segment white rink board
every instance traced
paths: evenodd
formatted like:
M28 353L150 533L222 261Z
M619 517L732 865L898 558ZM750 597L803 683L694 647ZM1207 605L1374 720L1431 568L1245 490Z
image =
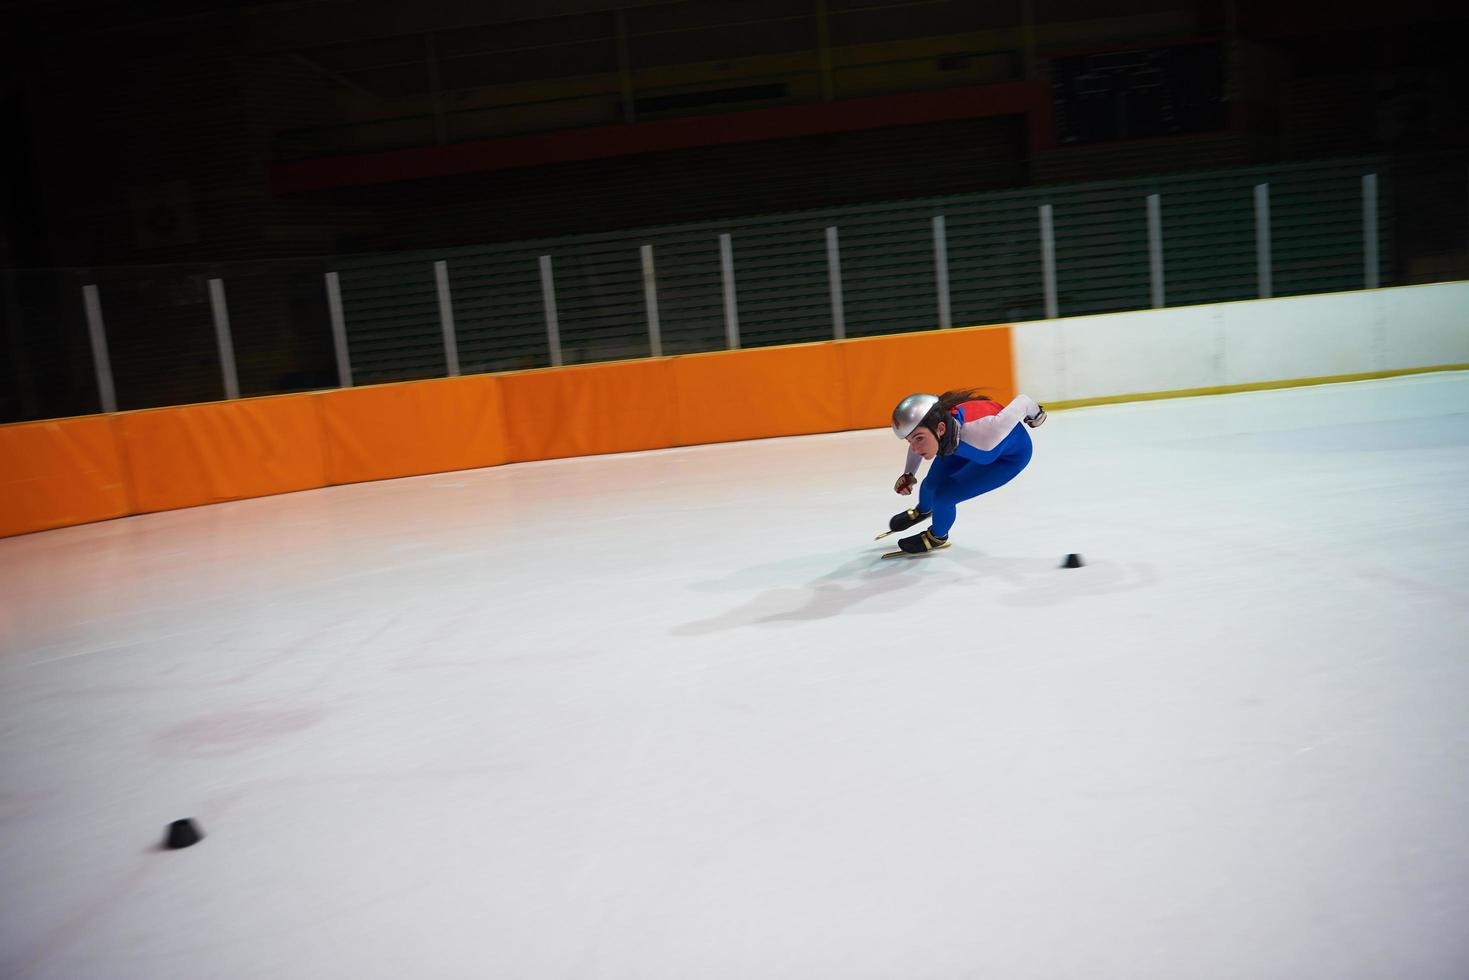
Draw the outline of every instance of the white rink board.
M904 454L888 431L870 431L529 464L335 488L107 522L0 540L0 976L14 980L258 978L935 978L1139 980L1463 978L1469 969L1469 407L1469 373L1057 411L1036 434L1036 461L1014 484L961 507L952 549L916 561L881 562L873 535L902 503L890 490ZM208 836L180 853L153 850L167 821L195 817ZM1083 553L1084 569L1058 568L1066 552Z
M1458 282L1076 317L1016 324L1012 329L1017 387L1043 401L1066 401L1421 368L1469 363L1469 283Z

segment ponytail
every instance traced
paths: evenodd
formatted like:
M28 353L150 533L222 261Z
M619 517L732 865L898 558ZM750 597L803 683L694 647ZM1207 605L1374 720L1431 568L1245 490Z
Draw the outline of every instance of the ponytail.
M983 393L981 389L969 388L950 390L940 395L937 404L932 407L919 424L937 433L937 426L940 421L951 421L951 415L959 405L972 401L996 401ZM954 429L951 423L947 428Z

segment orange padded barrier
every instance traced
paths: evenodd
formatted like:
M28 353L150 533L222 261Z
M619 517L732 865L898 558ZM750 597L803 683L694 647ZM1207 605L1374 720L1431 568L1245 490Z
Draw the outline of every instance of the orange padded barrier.
M110 416L89 417L0 426L0 525L0 537L124 516L130 512L123 470Z
M678 411L676 428L680 446L767 437L838 431L847 428L846 385L837 348L829 342L824 343L680 356L673 359Z
M292 395L123 413L114 417L133 494L133 512L144 513L321 487L326 483L319 426L310 395Z
M509 461L525 461L671 447L675 444L677 420L672 362L665 358L511 373L498 376L504 404L505 430Z
M948 330L847 340L835 343L841 354L847 385L845 428L872 428L890 425L891 411L900 399L916 391L939 394L946 390L969 387L986 389L985 393L1000 401L1007 401L1015 395L1009 327L1005 326Z
M395 384L0 427L0 536L113 517L325 486L495 465L500 463L886 426L894 403L908 393L977 386L1003 401L1015 394L1009 327L1001 326L931 332Z
M490 375L471 376L321 392L313 397L319 409L326 446L327 482L341 484L495 465L506 461L501 414L501 395L497 377Z

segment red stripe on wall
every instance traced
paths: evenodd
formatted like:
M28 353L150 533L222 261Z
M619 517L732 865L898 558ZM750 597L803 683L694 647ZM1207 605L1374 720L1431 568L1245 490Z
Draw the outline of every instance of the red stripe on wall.
M1049 90L1045 82L1017 82L813 104L785 106L718 115L662 120L623 126L589 128L492 140L275 164L271 168L271 185L276 194L508 169L550 163L594 159L700 146L759 141L976 117L1019 114L1027 117L1032 152L1054 146Z

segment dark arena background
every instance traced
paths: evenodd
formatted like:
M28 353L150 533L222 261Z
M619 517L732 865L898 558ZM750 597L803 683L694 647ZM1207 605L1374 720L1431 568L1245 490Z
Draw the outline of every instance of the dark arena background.
M275 0L0 0L0 919L3 980L304 977L1143 980L1463 980L1469 969L1469 88L1464 4L1301 0Z

